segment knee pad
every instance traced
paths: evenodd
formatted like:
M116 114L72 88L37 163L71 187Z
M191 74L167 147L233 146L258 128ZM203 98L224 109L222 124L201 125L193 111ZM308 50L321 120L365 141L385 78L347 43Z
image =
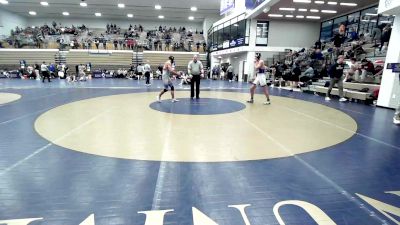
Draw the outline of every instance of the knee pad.
M164 92L168 92L168 89L164 89Z
M171 89L171 91L174 91L174 86L172 86Z

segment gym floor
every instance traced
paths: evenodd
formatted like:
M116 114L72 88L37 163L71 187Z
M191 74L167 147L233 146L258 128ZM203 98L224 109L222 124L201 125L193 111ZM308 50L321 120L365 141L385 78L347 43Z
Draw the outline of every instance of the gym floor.
M181 102L171 103L169 93L164 94L162 103L156 103L156 96L162 87L161 81L155 81L151 87L145 87L144 81L107 79L97 79L71 84L56 80L51 83L43 83L32 80L19 80L1 79L0 84L0 214L0 224L21 219L29 219L16 224L23 224L70 225L86 224L107 225L113 224L146 225L172 224L177 225L197 225L334 224L394 224L400 213L400 128L392 123L393 110L368 106L361 103L340 103L335 99L327 103L321 96L270 88L272 104L267 106L262 104L265 98L258 88L254 104L247 104L249 85L245 83L231 83L223 81L202 81L201 100L189 100L189 86L176 86L176 96ZM159 210L167 210L160 218L153 214ZM390 213L390 218L381 213L379 208ZM239 207L246 208L241 213Z

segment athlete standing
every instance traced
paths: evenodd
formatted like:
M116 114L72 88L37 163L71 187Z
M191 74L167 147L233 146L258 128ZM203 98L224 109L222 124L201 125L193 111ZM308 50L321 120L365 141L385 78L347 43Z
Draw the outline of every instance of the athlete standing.
M271 104L269 96L269 93L267 85L266 76L266 67L263 60L261 60L261 55L260 53L256 53L255 62L255 68L256 76L255 80L254 80L251 88L250 89L251 99L246 102L249 103L254 103L254 95L257 85L260 85L263 89L264 93L266 97L266 102L265 100L264 104L267 105Z
M171 90L172 102L177 102L180 100L175 99L174 92L174 87L171 78L172 74L173 75L179 76L179 73L175 71L173 67L174 63L174 56L169 56L169 60L164 63L162 77L164 88L157 97L157 101L160 102L161 102L161 98L164 93L168 92L168 88L172 89Z

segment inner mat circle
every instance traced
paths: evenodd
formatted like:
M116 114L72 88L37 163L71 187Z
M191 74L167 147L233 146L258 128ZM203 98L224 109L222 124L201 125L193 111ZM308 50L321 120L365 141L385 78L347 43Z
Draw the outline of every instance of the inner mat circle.
M35 129L41 136L55 144L71 150L102 156L127 159L159 161L184 162L222 162L255 160L285 157L318 150L343 142L353 136L357 129L357 124L350 116L338 110L322 105L290 98L272 96L271 100L272 104L267 106L262 104L265 99L262 95L255 95L255 103L247 105L243 110L227 114L203 115L191 115L164 113L152 109L148 106L155 100L156 92L106 96L83 100L63 105L50 110L40 116L35 123ZM239 102L245 102L250 94L226 92L202 92L202 98L227 99ZM182 92L176 92L177 97L185 97L188 93Z
M21 95L12 93L0 93L0 105L9 103L19 100L21 97Z
M153 102L150 106L152 109L163 112L176 114L199 115L207 115L220 114L231 113L242 110L247 106L242 103L236 101L224 99L208 98L195 99L185 98L180 98L178 102L172 103L170 99L159 102Z

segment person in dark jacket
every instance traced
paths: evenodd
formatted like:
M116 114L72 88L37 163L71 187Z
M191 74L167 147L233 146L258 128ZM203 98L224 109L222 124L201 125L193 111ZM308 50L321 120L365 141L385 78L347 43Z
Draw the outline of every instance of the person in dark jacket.
M344 73L343 73L345 65L344 60L344 56L340 55L338 58L337 62L332 65L329 69L328 73L331 79L330 80L330 85L325 98L326 101L331 101L330 94L336 83L337 85L339 90L340 102L344 102L348 100L344 97L343 89L343 85Z

